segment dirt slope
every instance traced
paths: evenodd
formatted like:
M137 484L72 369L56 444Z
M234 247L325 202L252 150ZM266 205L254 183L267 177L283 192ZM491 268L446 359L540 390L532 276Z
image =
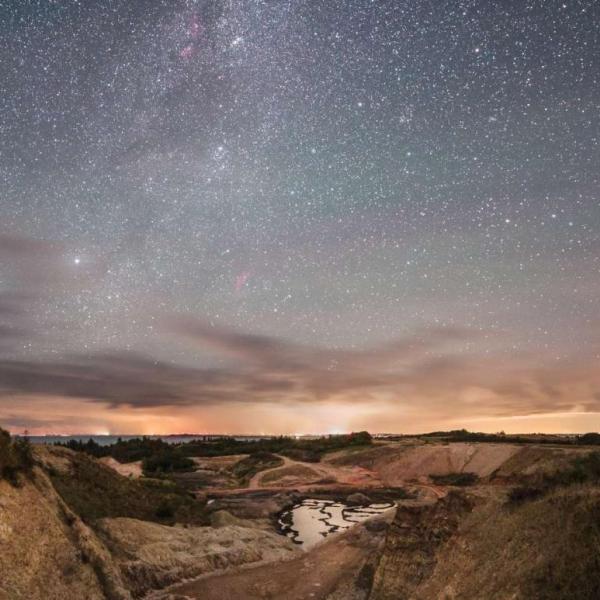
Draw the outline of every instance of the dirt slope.
M143 486L142 482L121 476L100 462L65 449L48 447L35 449L36 466L30 477L22 476L19 487L0 480L0 600L128 600L152 589L157 589L189 577L251 562L278 560L294 556L299 551L289 539L255 525L222 515L214 520L214 526L196 526L193 518L188 526L169 526L132 518L107 518L102 515L136 512L151 515L155 501L171 495Z
M555 470L562 467L583 450L567 448L556 448L545 446L524 446L509 444L471 443L426 444L417 442L412 444L398 444L380 445L358 452L346 453L342 452L332 455L327 459L330 464L339 467L357 466L371 470L386 486L394 486L413 481L426 481L429 476L463 472L475 473L481 478L501 478L507 480L531 476L537 473Z
M369 600L489 600L529 600L535 598L550 600L594 600L600 597L600 489L591 487L578 487L558 490L538 500L516 505L506 504L502 489L483 497L450 495L431 507L400 508L389 533L384 551L375 576L375 584Z
M130 597L106 550L91 530L65 506L54 490L47 477L40 469L36 469L34 480L23 479L19 487L13 487L5 481L0 481L0 589L0 598L8 600L60 600L82 598L92 600L109 598L121 600Z
M292 560L236 570L232 572L220 573L175 587L170 590L176 597L183 597L193 600L351 600L366 600L371 583L371 559L382 548L384 532L368 532L364 526L358 526L351 531L322 543L309 552L301 554ZM157 598L165 597L159 594Z
M99 459L99 461L115 470L120 474L126 477L134 477L139 478L142 474L142 461L137 461L129 463L120 463L112 457L108 456Z
M138 597L152 589L159 589L177 582L241 564L290 559L301 552L290 540L273 532L265 531L255 527L243 527L236 525L228 525L221 527L172 527L127 518L103 519L99 525L103 537L134 596Z
M173 591L203 600L274 599L366 600L373 584L370 600L498 599L523 600L531 598L589 600L600 598L600 489L589 486L572 486L520 504L506 504L507 484L536 481L540 474L561 469L584 449L494 444L401 444L382 445L328 456L324 462L307 465L292 460L255 478L258 489L245 489L246 496L221 496L207 507L165 482L123 477L99 461L59 448L35 448L36 465L32 478L22 478L19 488L0 480L0 600L130 600L147 592L161 596L166 585L176 584ZM297 499L292 490L281 487L266 491L262 486L272 477L282 485L293 469L296 478L299 467L311 470L306 478L328 478L341 484L399 485L416 480L417 499L403 501L389 533L360 526L303 554L288 539L273 532L270 517ZM431 484L429 475L471 471L480 475L479 485L461 492ZM168 526L161 519L187 525Z

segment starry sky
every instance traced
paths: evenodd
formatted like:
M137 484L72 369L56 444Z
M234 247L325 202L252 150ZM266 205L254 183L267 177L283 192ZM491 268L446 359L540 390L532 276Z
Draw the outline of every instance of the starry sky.
M594 0L507 0L502 2L426 0L1 0L0 16L0 424L11 430L41 433L323 433L365 429L377 432L408 432L461 427L489 431L584 431L600 429L600 4Z

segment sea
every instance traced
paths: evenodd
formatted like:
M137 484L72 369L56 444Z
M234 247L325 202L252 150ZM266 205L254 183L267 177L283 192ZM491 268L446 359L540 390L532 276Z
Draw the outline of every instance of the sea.
M217 441L221 439L234 439L237 441L247 442L258 441L264 439L272 439L273 436L232 436L200 434L169 435L165 436L155 435L97 435L84 434L80 435L66 435L60 436L56 435L36 436L35 435L27 436L30 442L34 444L45 444L66 443L72 440L86 442L91 439L101 446L106 446L114 444L120 439L124 441L145 437L151 439L159 439L172 444L179 444L194 441Z

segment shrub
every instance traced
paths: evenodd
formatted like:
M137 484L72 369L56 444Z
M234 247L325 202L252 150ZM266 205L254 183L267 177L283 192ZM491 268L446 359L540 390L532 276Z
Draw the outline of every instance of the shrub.
M172 519L175 515L175 510L171 503L167 500L163 500L158 506L155 511L155 515L158 519L163 520Z
M33 455L30 443L27 439L20 438L13 440L8 432L0 428L0 478L8 481L15 486L19 483L19 473L29 473L34 465Z
M515 504L520 503L531 500L535 500L543 495L544 491L541 487L527 486L520 486L512 489L509 494L508 498L509 502Z
M431 478L435 484L439 485L460 486L469 486L475 484L479 479L478 475L474 473L468 472L461 473L460 471L456 473L450 473L443 475L431 475Z
M31 444L27 438L18 438L13 443L14 450L20 469L26 471L30 471L34 465L33 453Z
M573 460L569 468L544 476L544 482L547 486L552 487L569 485L587 482L600 482L600 451L595 451Z
M192 496L173 482L163 480L131 479L121 476L112 469L81 453L70 456L71 469L51 475L53 485L67 505L88 524L94 525L97 519L109 517L125 517L153 521L167 521L195 524L204 524L208 522L202 505Z
M281 454L287 457L297 461L303 462L316 463L320 462L321 458L320 454L313 450L309 449L293 448L282 450Z
M572 460L570 466L562 470L549 474L543 475L540 485L536 486L521 486L513 489L509 496L509 502L521 502L539 497L548 491L560 487L564 487L577 484L589 483L596 484L600 483L600 452L596 451Z
M600 433L592 432L581 435L578 439L576 443L586 445L600 445Z
M160 451L144 459L142 463L142 468L145 475L152 476L177 472L184 472L193 470L195 465L194 461L187 457L183 456L180 450L176 448L168 448Z
M348 435L347 441L348 445L367 445L372 443L372 436L366 431L362 431L360 432L354 432Z

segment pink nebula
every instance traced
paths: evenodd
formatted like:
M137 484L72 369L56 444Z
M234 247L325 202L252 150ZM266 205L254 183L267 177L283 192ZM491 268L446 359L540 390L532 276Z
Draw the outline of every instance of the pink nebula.
M240 292L248 280L251 275L251 271L245 271L237 275L235 282L234 288L236 292Z

